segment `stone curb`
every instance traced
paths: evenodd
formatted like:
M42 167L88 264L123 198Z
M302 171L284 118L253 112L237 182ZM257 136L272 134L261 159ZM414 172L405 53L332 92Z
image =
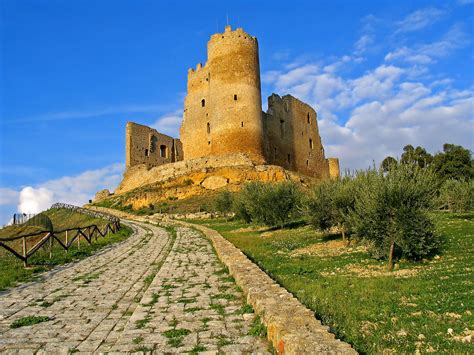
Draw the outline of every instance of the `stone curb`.
M231 275L235 278L237 285L241 287L247 298L247 302L252 305L255 311L261 318L267 329L267 336L279 354L358 354L350 345L335 338L335 335L329 332L329 327L323 325L314 317L314 313L303 305L291 294L287 290L280 286L263 271L246 257L240 250L214 230L204 226L180 221L174 220L172 221L184 226L195 228L204 233L211 240L219 258L228 268Z

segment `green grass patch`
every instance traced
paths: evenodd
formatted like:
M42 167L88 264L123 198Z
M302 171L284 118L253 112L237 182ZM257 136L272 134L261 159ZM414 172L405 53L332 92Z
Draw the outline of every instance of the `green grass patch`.
M253 261L315 313L338 337L354 345L355 349L361 353L381 353L385 352L402 353L428 352L447 353L470 353L472 345L463 340L474 323L472 293L472 266L474 262L473 224L474 214L433 213L438 232L444 236L445 242L443 253L433 259L414 262L398 260L395 271L389 273L385 271L386 262L370 258L362 244L346 247L338 235L324 236L303 223L280 230L258 227L234 221L219 219L193 222L204 224L219 231L223 236L239 248Z
M0 290L8 288L20 283L30 281L38 277L40 273L49 270L55 266L65 264L85 258L91 255L107 246L124 240L132 234L132 230L129 227L122 225L122 228L116 234L110 234L105 237L100 237L90 245L81 239L80 249L75 242L67 254L57 242L53 242L52 257L49 259L49 243L33 255L28 261L29 266L25 268L22 262L4 249L0 247ZM43 212L49 216L52 221L55 230L62 230L68 228L96 224L103 227L107 221L91 217L64 209L56 209ZM12 236L8 229L0 229L0 236ZM65 242L65 233L62 233L58 236ZM17 232L24 235L24 231L21 230ZM17 245L14 249L21 250Z
M183 328L173 328L162 333L164 336L168 338L168 344L173 347L179 347L182 343L183 338L187 335L191 333L191 331L187 329Z
M10 328L18 328L26 326L30 326L36 324L48 321L50 320L50 317L46 316L26 316L16 320L12 323L10 324Z
M256 316L251 325L248 331L248 335L265 337L267 333L267 330L265 326L261 321L260 317L258 316Z

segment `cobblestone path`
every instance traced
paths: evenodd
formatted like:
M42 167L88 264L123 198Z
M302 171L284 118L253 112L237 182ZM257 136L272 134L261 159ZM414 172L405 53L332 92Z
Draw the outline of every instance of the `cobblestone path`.
M241 292L215 255L210 242L194 230L182 227L166 229L148 224L130 223L135 233L125 241L79 262L58 268L46 274L41 282L34 282L0 293L0 351L14 353L22 352L31 353L37 351L41 353L77 351L81 352L144 351L171 352L209 351L266 353L268 348L267 340L247 334L254 320L254 314L244 313L248 309L244 305ZM9 326L15 321L27 316L48 316L51 320L33 325L13 329Z

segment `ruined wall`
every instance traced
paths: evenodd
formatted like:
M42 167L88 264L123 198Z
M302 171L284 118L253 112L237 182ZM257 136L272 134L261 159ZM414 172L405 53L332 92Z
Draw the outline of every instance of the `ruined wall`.
M141 164L145 164L149 168L164 164L183 160L183 152L182 145L179 139L175 139L166 135L160 133L152 128L131 122L128 122L126 126L126 168Z
M185 100L184 118L180 131L181 138L186 156L186 160L210 155L219 155L240 152L246 153L257 161L263 161L264 156L263 147L263 130L261 110L260 75L257 39L244 32L241 28L234 31L228 25L223 33L214 34L208 43L208 61L204 66L198 65L196 70L190 69L188 73L188 93Z
M340 175L339 160L338 158L329 158L327 159L329 171L329 177L333 179L336 178L338 178Z
M268 109L264 117L265 147L265 154L267 162L271 164L279 165L289 170L296 171L306 175L321 178L325 178L329 177L329 173L328 164L325 158L324 151L319 133L317 122L317 115L315 111L312 107L289 95L281 97L273 93L268 99Z

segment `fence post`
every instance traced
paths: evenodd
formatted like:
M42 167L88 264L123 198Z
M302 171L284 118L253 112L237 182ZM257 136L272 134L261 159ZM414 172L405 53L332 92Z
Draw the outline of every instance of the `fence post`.
M49 259L53 258L52 257L52 252L53 240L51 232L49 235Z
M26 252L26 237L23 237L22 239L22 243L23 257L25 258L24 261L24 267L28 266L27 265Z
M69 249L68 242L68 232L66 229L65 241L66 247L65 252L68 253L68 247Z

